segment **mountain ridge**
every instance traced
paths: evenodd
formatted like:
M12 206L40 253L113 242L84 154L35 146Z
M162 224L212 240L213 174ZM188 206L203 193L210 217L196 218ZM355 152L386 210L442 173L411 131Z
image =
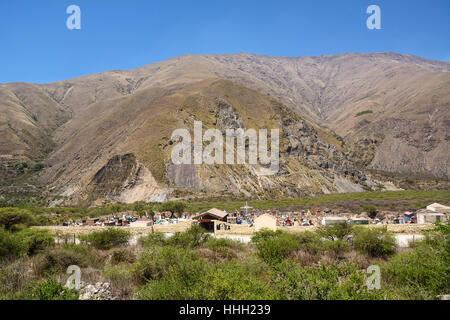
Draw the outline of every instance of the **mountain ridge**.
M189 97L197 102L199 110L206 113L217 107L214 102L216 98L235 101L230 104L236 115L241 116L247 112L241 101L251 104L245 97L235 97L241 91L263 104L262 114L271 114L271 100L295 114L295 124L312 128L307 134L314 142L335 148L342 159L347 159L353 173L371 182L367 175L370 170L407 174L430 174L447 181L450 174L449 152L450 63L429 60L415 56L389 53L324 55L316 57L275 57L241 53L229 55L186 55L128 70L103 72L46 84L9 83L0 85L0 110L4 111L0 121L0 130L8 139L0 140L1 158L10 162L0 167L1 172L11 173L11 162L22 160L33 162L46 160L49 166L40 174L39 182L59 189L70 181L77 200L96 201L84 197L91 178L115 156L133 153L136 159L130 170L144 170L146 184L159 199L169 196L174 182L183 176L162 164L166 161L151 151L143 152L138 145L132 150L130 140L157 114L147 110L158 110L165 121L179 122L182 118L163 116L164 108L175 110ZM297 196L305 194L347 191L336 187L336 182L343 177L328 178L321 188L317 186L310 188L288 179L277 181L284 189L280 196ZM327 167L311 169L318 181L327 176L332 157L319 148L310 154L297 154L294 167L302 166L317 154L319 163ZM233 187L247 196L270 197L269 188L252 186L245 178L241 186L248 185L249 191L239 190L239 182ZM212 170L203 168L185 171L209 192L228 192L200 181L198 177ZM149 136L139 138L143 146L159 139L159 134L149 130ZM289 142L293 146L302 145L299 138L280 123L282 129L294 136ZM357 180L358 188L373 188L380 181L367 184ZM92 148L83 137L89 129ZM339 177L349 170L335 169ZM293 177L299 172L291 168L287 171ZM201 101L209 101L204 110L200 107ZM193 112L192 117L201 118L204 114ZM151 147L158 151L160 141ZM166 179L171 171L172 183ZM284 160L289 159L291 155L283 154ZM110 167L117 166L114 160ZM122 199L119 194L113 199ZM177 117L188 118L177 113ZM252 177L251 173L240 173Z

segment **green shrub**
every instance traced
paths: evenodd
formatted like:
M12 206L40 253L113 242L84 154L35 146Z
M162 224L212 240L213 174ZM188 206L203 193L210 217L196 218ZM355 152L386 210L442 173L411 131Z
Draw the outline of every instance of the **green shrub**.
M105 230L93 232L86 235L80 235L79 239L90 244L96 248L106 250L116 246L122 245L127 243L131 235L128 231L120 229L110 228Z
M449 266L435 250L425 245L419 245L411 252L401 253L393 257L389 261L382 270L382 275L386 282L390 283L393 290L400 292L402 296L408 299L435 299L438 294L448 294L450 287L450 275Z
M258 242L256 245L258 252L259 257L269 265L275 265L283 261L284 257L283 253L285 249L283 245L283 241L278 238L271 238L273 239L268 239Z
M22 161L23 162L16 163L14 166L16 170L20 173L24 173L25 169L28 168L28 164L26 162Z
M360 112L355 115L355 117L357 117L367 114L371 114L374 112L371 110L363 110L365 111Z
M127 249L121 248L116 248L118 249L113 249L111 252L111 264L115 265L117 264L126 262L127 263L132 263L136 260L136 256L133 251Z
M135 288L135 286L132 273L128 265L124 264L115 266L106 266L102 274L111 284L111 288L115 294L116 293L119 298L128 300L132 298L132 294Z
M299 248L299 244L296 240L295 235L283 232L276 232L262 231L262 233L257 233L256 237L252 237L252 242L254 242L258 251L259 257L268 264L272 266L282 262L283 260L290 252Z
M377 210L376 206L372 205L364 205L363 204L362 209L368 213L371 218L375 218L377 214Z
M65 287L58 281L52 278L49 278L45 280L37 283L30 284L31 288L32 286L31 292L30 299L37 300L78 300L79 294L74 292L71 290Z
M425 240L415 243L410 251L398 254L390 258L382 267L382 275L385 282L389 284L392 290L399 293L402 298L411 299L435 299L439 295L448 294L450 291L450 260L449 229L448 225L440 225L427 236Z
M295 241L299 244L299 248L311 254L316 254L324 250L324 243L319 234L315 232L307 231L305 231L294 235Z
M339 224L328 226L319 226L317 230L317 233L322 237L326 238L330 240L342 240L351 235L353 231L353 227L351 224L347 223L339 223Z
M65 272L70 265L76 265L80 267L91 267L100 266L104 263L104 258L96 253L88 246L71 244L73 245L65 245L59 248L49 249L38 255L34 259L34 270L36 274L41 275L48 273L61 272Z
M212 300L267 299L272 299L274 294L270 287L253 272L243 265L234 262L215 265L210 265L201 260L193 260L188 263L170 265L168 271L164 276L159 279L150 281L137 292L136 297L139 299L158 300L187 299Z
M387 231L387 228L375 228L359 227L355 229L353 243L354 247L356 250L367 254L372 257L385 258L395 253L396 249L396 243L395 239L391 233Z
M0 228L0 258L16 256L26 253L27 250L23 241L17 235L10 232L1 227Z
M344 253L348 252L350 249L350 245L347 241L339 239L337 240L331 241L329 240L324 242L326 250L332 253L334 258L338 258L338 259L342 257Z
M203 243L203 247L207 248L219 253L228 251L229 250L243 250L245 245L241 242L236 240L222 238L218 238L210 237L208 240Z
M221 238L210 237L207 241L204 242L200 249L196 250L198 254L209 261L215 263L219 263L225 260L231 260L237 258L237 252L242 252L244 249L243 243L239 241L229 239Z
M179 246L186 248L192 248L200 246L210 238L210 236L201 226L193 225L188 229L184 232L178 232L166 240L167 244Z
M164 234L163 233L155 232L153 233L149 233L148 235L141 237L138 239L138 243L145 247L148 247L156 245L164 245L166 242L166 238Z
M24 209L14 208L0 208L0 227L4 227L7 230L15 231L19 229L22 229L24 225L26 225L32 221L32 217L29 211Z
M32 255L50 246L54 245L54 239L48 230L30 229L25 229L17 233L17 237L19 237L24 244L28 255Z
M26 298L26 289L28 285L31 280L31 276L28 270L30 266L30 261L28 257L21 257L17 259L15 258L8 259L3 260L0 266L0 300L5 300L22 299Z
M169 211L172 213L183 213L186 208L186 204L185 204L181 202L167 201L169 202L162 203L159 207L159 211Z
M143 251L137 261L132 265L132 273L135 280L140 283L144 283L150 280L158 279L165 275L173 265L180 264L184 264L188 265L196 261L200 260L198 256L195 253L188 249L184 248L170 246L166 246L161 248L155 248Z
M266 228L254 233L251 239L251 240L253 243L257 243L267 239L279 238L283 233L281 230L271 231L273 230L265 229Z
M272 271L271 278L280 299L307 300L363 300L367 299L371 300L388 298L387 291L380 289L372 290L368 290L364 272L359 270L355 264L349 263L345 263L341 265L310 267L299 267L290 261L285 261L280 264Z
M40 163L35 163L31 168L31 170L36 172L40 171L45 168L45 164L38 162Z

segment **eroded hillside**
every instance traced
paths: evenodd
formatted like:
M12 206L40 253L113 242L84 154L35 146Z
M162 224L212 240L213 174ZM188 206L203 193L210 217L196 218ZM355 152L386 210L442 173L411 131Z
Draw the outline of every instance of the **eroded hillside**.
M407 55L381 53L377 54L347 54L331 56L291 58L259 56L247 54L225 55L183 56L131 70L106 72L44 85L17 83L0 85L1 175L13 180L23 173L16 168L18 163L27 162L30 166L42 161L47 166L33 176L34 180L69 202L91 202L105 200L129 202L140 200L159 201L176 196L202 196L234 194L264 198L308 195L322 193L357 191L382 187L388 179L378 175L376 179L369 172L423 175L446 181L450 174L449 130L450 126L450 64ZM192 130L194 121L202 121L205 128L280 129L280 170L275 176L259 176L257 167L246 165L172 165L169 155L176 142L170 140L173 129L182 128Z

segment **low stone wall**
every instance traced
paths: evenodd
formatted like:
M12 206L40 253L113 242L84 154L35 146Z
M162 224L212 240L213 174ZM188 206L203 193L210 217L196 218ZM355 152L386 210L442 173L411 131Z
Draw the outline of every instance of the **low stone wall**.
M175 224L159 225L155 225L153 226L154 232L169 233L183 232L187 230L192 224L194 222L190 221L182 221ZM129 228L132 229L134 228Z
M278 225L277 230L279 230L291 233L296 233L306 231L314 231L318 228L315 226L297 226L285 227L279 226Z
M122 227L79 226L75 227L50 226L38 227L34 228L39 228L48 229L52 234L66 236L76 236L96 231L103 230L107 228L116 228L126 230L131 232L132 236L142 236L153 232L168 233L184 232L186 230L195 222L193 221L183 221L176 224L161 225L157 225L146 227L132 227L128 226ZM214 221L214 231L215 235L251 235L256 232L255 228L244 225L231 224L220 221ZM432 224L389 224L387 225L369 225L364 227L376 228L381 227L387 227L388 231L397 234L419 234L434 227ZM300 226L282 227L278 226L277 229L291 233L296 233L306 231L315 231L317 227L315 226ZM217 230L217 225L226 226L228 230L223 229Z
M388 225L387 226L387 230L393 233L416 234L423 233L424 231L429 230L434 228L434 224L390 224Z
M389 224L387 225L363 225L363 227L378 228L382 228L387 226L387 230L395 234L420 234L427 230L433 229L434 225L430 224ZM215 225L214 229L216 235L251 235L256 232L255 228L246 226L224 223L226 222L215 221ZM297 233L307 231L315 231L317 228L317 226L296 226L286 227L278 226L276 230L279 230L291 233ZM217 230L216 227L217 224L222 224L230 227L229 230Z
M158 225L151 226L145 227L132 227L128 226L120 227L113 227L91 226L69 226L65 227L61 226L40 226L34 228L40 228L49 230L52 234L64 236L77 236L91 233L91 232L104 230L108 228L115 228L128 231L134 236L142 236L154 232L168 233L183 232L188 229L191 225L191 221L183 221L176 224Z

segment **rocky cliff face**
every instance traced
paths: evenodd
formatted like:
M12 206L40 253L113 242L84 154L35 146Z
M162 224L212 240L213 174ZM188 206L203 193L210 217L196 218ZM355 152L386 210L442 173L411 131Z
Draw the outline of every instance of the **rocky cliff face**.
M108 160L107 164L100 169L92 178L86 187L86 192L88 201L94 201L99 199L103 199L115 202L133 203L137 201L158 202L165 201L167 196L167 191L161 188L153 177L150 171L142 164L138 162L134 154L126 154L124 155L117 155Z

